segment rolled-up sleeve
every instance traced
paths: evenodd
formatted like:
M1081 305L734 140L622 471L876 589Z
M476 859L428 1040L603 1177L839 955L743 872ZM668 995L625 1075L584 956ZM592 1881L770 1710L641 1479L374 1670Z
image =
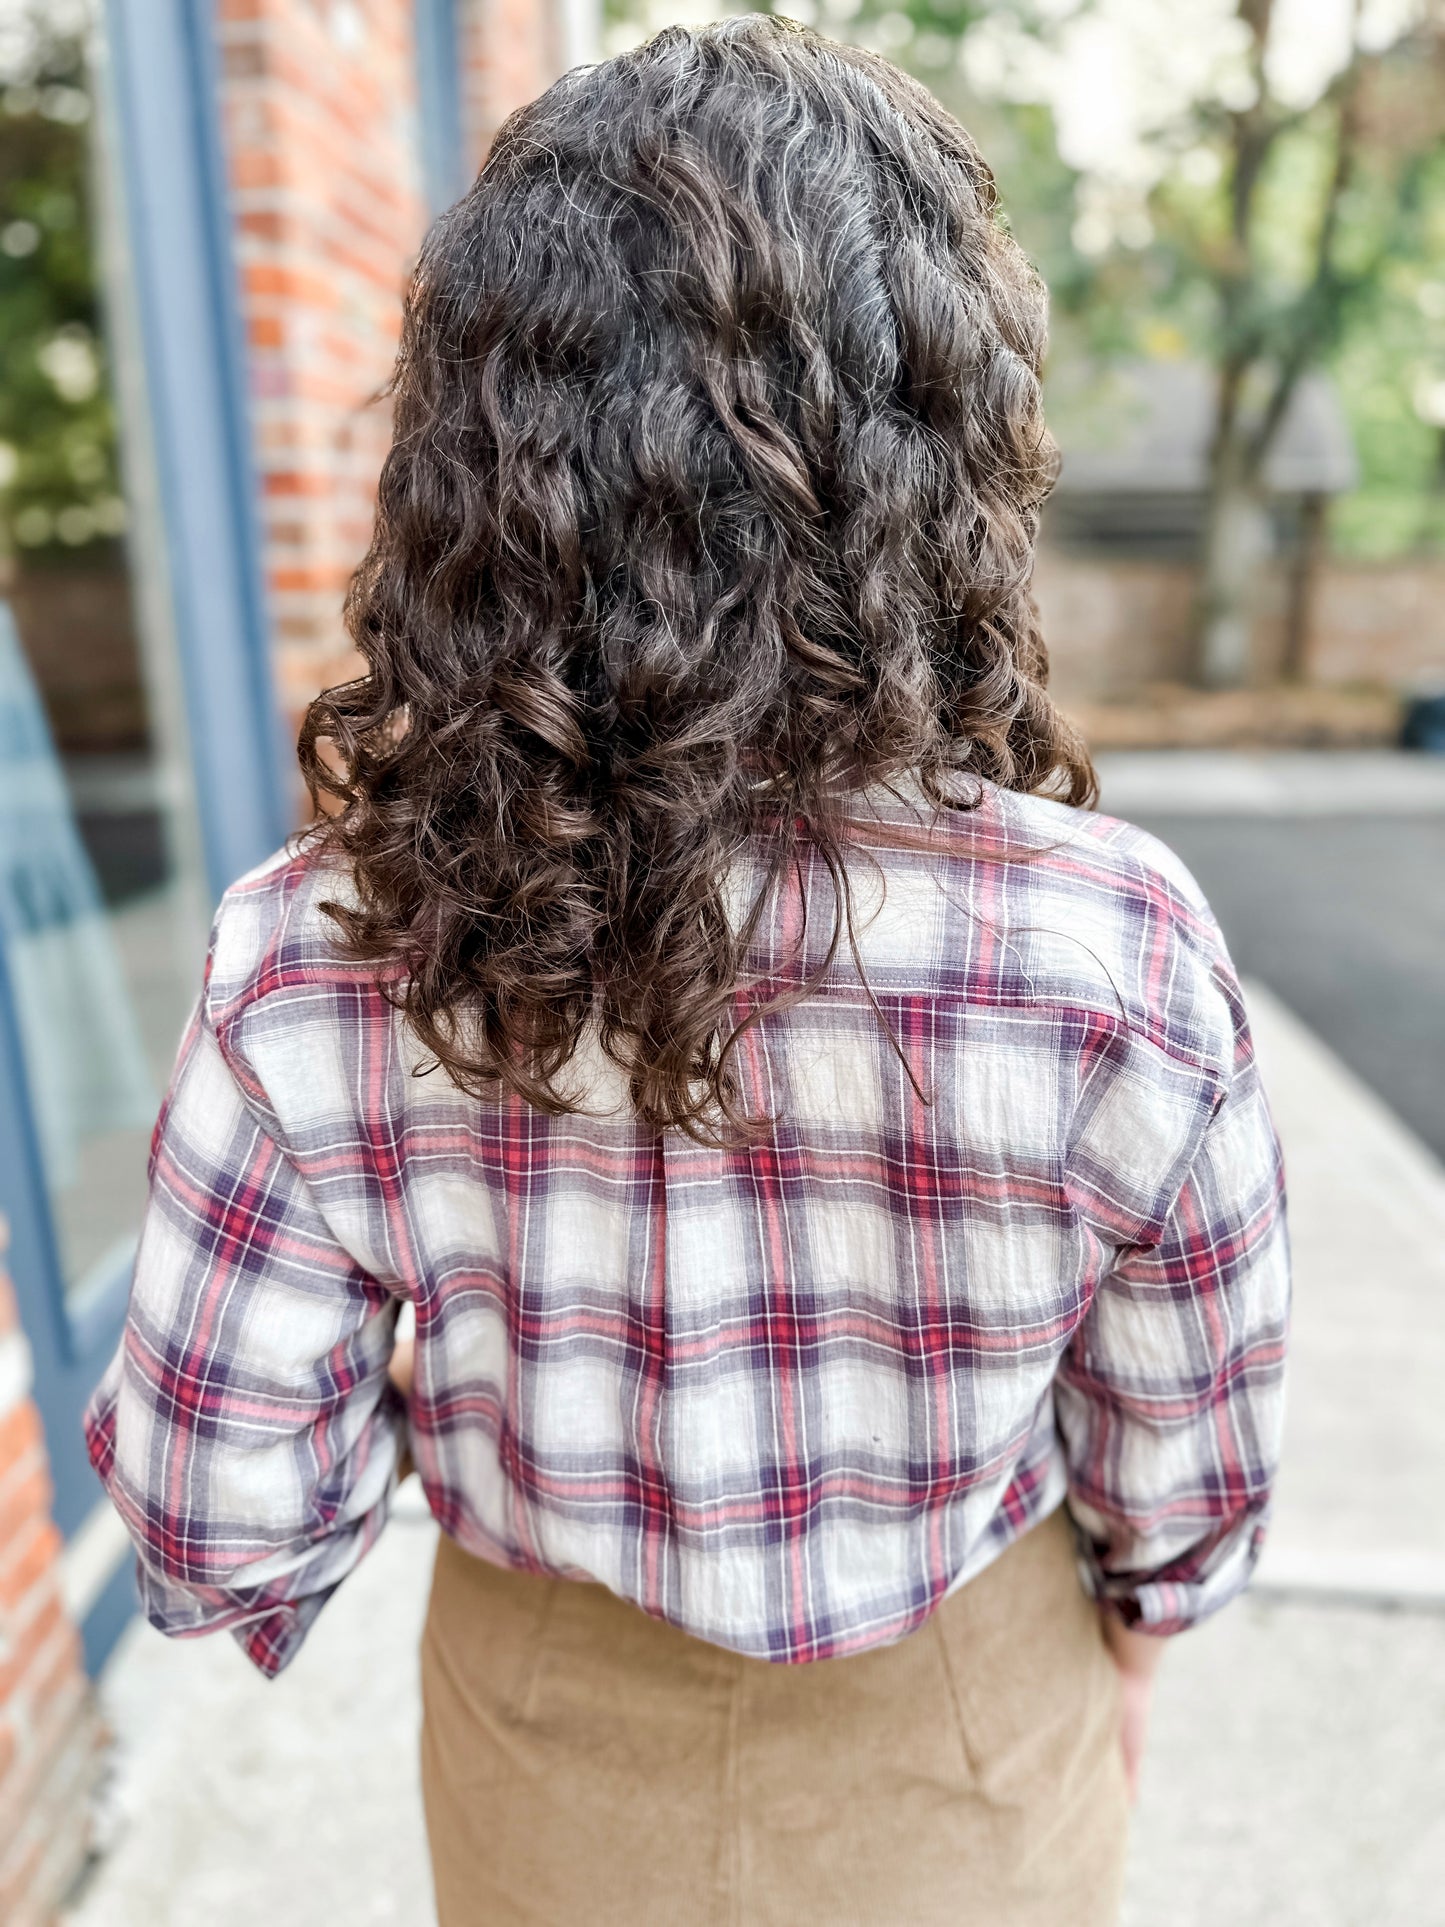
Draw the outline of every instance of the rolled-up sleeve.
M277 1674L295 1653L320 1608L380 1533L396 1474L405 1415L387 1377L398 1303L336 1243L305 1179L270 1135L256 1105L241 1089L203 1012L192 1021L153 1144L150 1191L123 1340L85 1415L90 1457L137 1548L140 1592L151 1624L180 1637L228 1628L264 1674Z
M1241 1013L1233 1073L1205 1128L1157 1240L1125 1249L1102 1282L1056 1380L1056 1412L1068 1467L1070 1508L1086 1539L1086 1570L1097 1596L1140 1630L1164 1634L1183 1630L1225 1603L1244 1586L1259 1554L1278 1460L1283 1411L1283 1368L1290 1285L1279 1148Z

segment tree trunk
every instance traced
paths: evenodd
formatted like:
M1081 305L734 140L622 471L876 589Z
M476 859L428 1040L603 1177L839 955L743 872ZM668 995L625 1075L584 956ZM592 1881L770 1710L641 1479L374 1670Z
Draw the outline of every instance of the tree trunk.
M1270 513L1257 480L1247 479L1235 448L1225 446L1215 457L1206 509L1199 597L1199 679L1207 688L1235 688L1248 681L1253 664L1253 630L1263 569L1274 547Z
M1287 681L1304 681L1308 678L1311 645L1313 636L1315 592L1324 555L1328 498L1316 492L1303 497L1300 506L1300 522L1290 573L1289 598L1281 673Z

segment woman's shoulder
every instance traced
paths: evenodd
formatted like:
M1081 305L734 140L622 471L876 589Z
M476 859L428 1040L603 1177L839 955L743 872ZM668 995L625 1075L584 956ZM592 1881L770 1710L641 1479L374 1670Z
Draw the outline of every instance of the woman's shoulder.
M1173 899L1184 917L1210 916L1204 893L1180 857L1157 837L1121 819L1039 794L1010 790L980 778L964 778L951 807L937 807L915 782L904 780L866 790L856 820L864 842L924 854L943 855L966 864L1007 862L1027 865L1036 875L1084 890L1112 889L1120 898Z
M1124 820L1043 797L990 788L978 812L978 843L961 829L957 852L966 862L988 854L1017 879L1004 893L1013 942L1027 959L1028 980L1070 1002L1097 999L1101 1010L1114 1009L1136 1031L1170 1052L1222 1070L1232 1059L1243 1012L1239 988L1226 943L1203 890L1181 857L1157 837Z
M1180 856L1153 834L1125 820L1094 809L1080 808L1045 796L1006 791L988 785L983 814L994 827L1001 853L1053 867L1064 882L1075 882L1082 888L1110 887L1125 899L1141 899L1176 909L1185 919L1212 918L1204 892Z
M355 885L347 869L308 841L298 838L237 880L224 894L212 925L204 997L207 1014L217 1030L234 1024L256 1004L286 999L287 994L329 984L354 985L374 978L374 967L346 956L331 908L356 906Z

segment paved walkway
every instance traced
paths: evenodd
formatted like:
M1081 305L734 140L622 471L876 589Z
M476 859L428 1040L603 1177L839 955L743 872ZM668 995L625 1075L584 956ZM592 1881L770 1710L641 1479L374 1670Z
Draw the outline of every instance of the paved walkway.
M1296 1277L1286 1448L1273 1531L1251 1596L1177 1643L1162 1672L1156 1730L1136 1826L1126 1927L1442 1927L1445 1903L1445 1398L1445 1168L1266 991L1248 986L1259 1051L1287 1155Z
M1175 1646L1162 1675L1156 1731L1136 1826L1125 1927L1441 1927L1445 1922L1445 1341L1445 1168L1262 986L1249 987L1256 1032L1289 1163L1298 1276L1288 1446L1274 1533L1253 1595ZM376 1551L327 1609L297 1663L276 1686L255 1678L227 1639L171 1646L140 1624L130 1628L102 1683L118 1746L103 1834L107 1850L67 1927L316 1927L333 1921L426 1924L432 1919L415 1767L416 1649L434 1534L412 1487Z

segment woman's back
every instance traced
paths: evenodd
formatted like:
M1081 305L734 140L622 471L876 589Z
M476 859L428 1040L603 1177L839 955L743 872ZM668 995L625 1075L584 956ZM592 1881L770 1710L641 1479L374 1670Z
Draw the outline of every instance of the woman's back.
M235 1488L281 1540L299 1537L318 1503L353 1520L355 1544L330 1543L270 1577L277 1612L253 1624L255 1650L284 1661L295 1601L350 1564L374 1528L395 1446L382 1390L396 1304L417 1307L412 1446L435 1516L467 1548L510 1564L594 1579L699 1636L771 1660L810 1660L897 1638L1059 1501L1068 1482L1114 1594L1151 1624L1185 1624L1240 1583L1269 1483L1285 1307L1276 1159L1228 958L1191 878L1149 837L1111 820L986 788L979 809L921 832L918 804L875 792L861 805L853 868L858 962L844 949L809 996L745 1030L737 1055L744 1101L773 1124L751 1144L720 1148L638 1126L620 1073L595 1049L573 1063L583 1113L548 1117L514 1097L470 1097L433 1069L363 965L338 960L327 915L339 878L315 857L280 860L236 887L222 909L202 1017L169 1109L141 1275L210 1275L182 1342L168 1336L170 1295L134 1313L164 1368L130 1391L133 1477L157 1487L152 1453L161 1442L182 1498L156 1538L238 1603L260 1575L216 1560L218 1494ZM737 1018L817 971L829 927L830 879L806 861L771 900L749 952ZM288 1368L281 1405L233 1370L272 1322ZM325 1441L331 1475L313 1495L311 1419L323 1420L342 1385L352 1394ZM300 1350L297 1266L325 1275ZM1214 1164L1226 1155L1248 1183L1219 1186ZM186 1511L190 1493L206 1494L207 1530ZM248 1288L214 1257L225 1239Z

